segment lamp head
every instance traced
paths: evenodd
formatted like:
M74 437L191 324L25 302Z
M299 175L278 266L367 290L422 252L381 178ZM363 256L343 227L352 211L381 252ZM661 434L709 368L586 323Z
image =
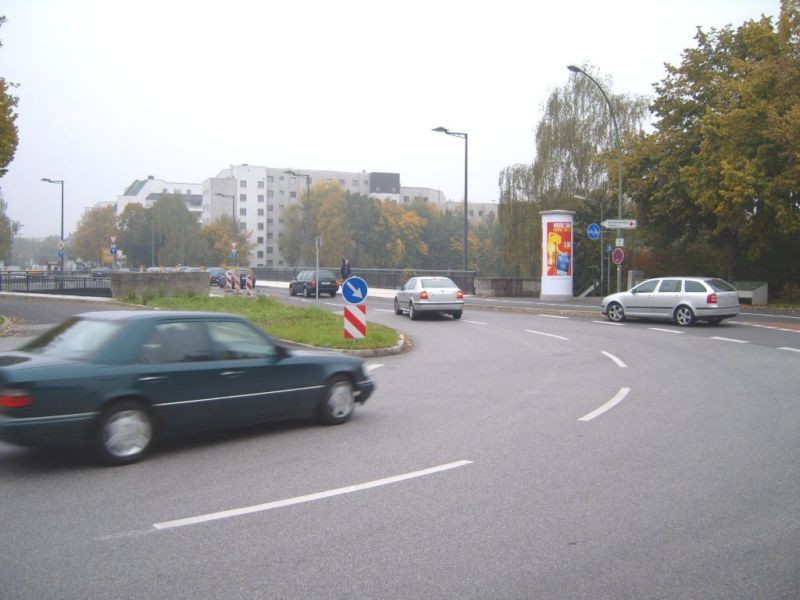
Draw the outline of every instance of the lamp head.
M431 130L435 132L449 133L449 131L447 128L440 126L433 129Z
M568 65L567 67L571 72L578 73L584 73L583 69L575 65Z

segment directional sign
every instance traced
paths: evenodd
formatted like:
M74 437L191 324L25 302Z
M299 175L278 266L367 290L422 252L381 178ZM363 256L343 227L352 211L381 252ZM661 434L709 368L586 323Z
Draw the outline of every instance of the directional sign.
M64 251L59 249L58 254L59 259L63 259L64 257Z
M605 219L601 224L604 228L609 229L637 229L637 219Z
M617 247L612 252L611 258L613 263L616 265L621 265L624 261L624 252L623 248Z
M356 276L350 276L342 285L342 295L345 301L350 304L359 304L365 301L368 295L368 286L365 280Z
M599 225L595 223L591 223L587 228L588 237L592 240L596 240L600 238L601 229Z
M112 255L116 255L118 251L115 245L110 248L110 254Z

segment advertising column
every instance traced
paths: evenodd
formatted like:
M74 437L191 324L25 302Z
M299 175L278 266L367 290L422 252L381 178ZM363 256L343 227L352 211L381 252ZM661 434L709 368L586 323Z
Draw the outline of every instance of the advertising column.
M564 300L573 298L574 249L573 240L573 211L559 210L541 211L542 221L542 254L541 299Z

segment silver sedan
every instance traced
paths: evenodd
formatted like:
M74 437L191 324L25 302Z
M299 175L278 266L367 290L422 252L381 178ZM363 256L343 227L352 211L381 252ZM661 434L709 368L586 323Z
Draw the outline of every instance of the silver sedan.
M429 312L448 313L455 319L461 319L464 303L464 294L452 280L446 277L434 276L411 277L403 287L396 290L394 301L394 310L397 315L407 313L412 320L416 320L421 312Z

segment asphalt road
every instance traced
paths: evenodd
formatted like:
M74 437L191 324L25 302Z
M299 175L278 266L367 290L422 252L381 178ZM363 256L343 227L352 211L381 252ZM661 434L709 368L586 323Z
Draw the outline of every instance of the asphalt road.
M749 313L715 327L702 325L686 329L663 323L633 322L613 326L589 309L535 307L538 314L467 308L461 321L430 316L414 322L393 314L390 298L370 297L367 318L397 327L413 340L413 352L368 361L378 391L346 426L328 428L298 422L163 443L145 462L122 468L97 468L83 453L34 451L0 444L0 588L3 599L156 597L187 598L797 598L800 591L800 321L797 316ZM45 324L63 311L87 309L36 302L26 321ZM320 306L341 312L343 301L319 299ZM277 290L266 290L291 302L310 303ZM0 313L7 314L13 301L3 298ZM244 514L218 514L244 508Z

